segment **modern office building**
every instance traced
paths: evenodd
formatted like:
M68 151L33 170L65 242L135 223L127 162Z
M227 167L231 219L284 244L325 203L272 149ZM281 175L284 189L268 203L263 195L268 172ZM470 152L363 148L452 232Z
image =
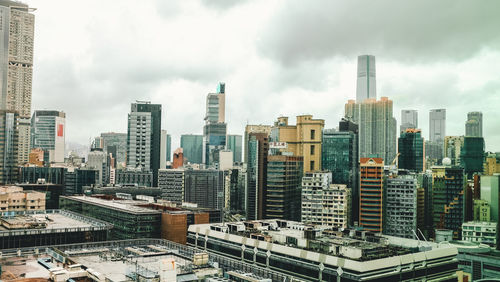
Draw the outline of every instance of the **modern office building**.
M408 129L417 129L418 127L418 111L416 110L401 110L401 118L400 133L405 132L407 128Z
M384 215L385 213L383 232L388 235L405 238L414 239L417 232L417 198L418 200L417 189L418 185L416 175L412 174L400 174L398 175L390 176L386 179L385 196L385 200Z
M238 162L238 163L242 161L242 146L243 148L242 141L242 136L240 135L228 135L227 138L227 149L232 151L233 153L233 162Z
M465 136L476 137L483 137L483 119L482 112L469 112L467 115L467 120L465 124Z
M445 229L452 230L454 239L461 239L461 228L465 214L465 210L464 206L465 200L465 191L466 179L464 173L464 168L453 166L446 164L445 165L432 167L433 185L432 184L433 198L433 216L434 228L439 229Z
M83 186L89 186L97 184L98 178L98 171L90 169L69 168L64 171L64 195L74 195L83 194Z
M321 225L345 228L349 227L351 214L351 190L344 184L332 184L332 176L331 172L313 172L311 173L306 173L302 180L302 217L301 221L307 224Z
M63 163L65 155L65 121L66 113L58 111L36 110L31 119L31 148L39 148L49 153L49 162Z
M272 155L267 157L267 187L264 200L264 218L269 219L280 219L300 221L301 213L301 188L303 165L303 158L299 156Z
M432 109L429 113L429 141L434 142L440 141L440 142L444 141L444 139L446 135L446 109Z
M203 135L194 135L190 134L188 135L181 135L181 148L183 149L184 157L190 163L202 164L202 157L203 139Z
M322 134L324 126L324 119L313 119L311 115L302 115L297 117L296 125L288 125L288 117L279 117L275 123L271 131L270 146L272 150L278 150L282 152L288 152L294 155L303 157L304 165L303 167L304 173L320 170L322 166L321 162L322 144Z
M484 170L483 174L486 175L493 175L496 173L500 173L500 152L496 153L486 153L484 165Z
M456 166L460 165L460 158L461 152L464 142L464 136L446 136L444 140L444 147L443 154L444 152L444 157L448 158L451 160L451 164Z
M172 153L171 144L171 136L172 135L168 134L166 136L166 161L171 161L171 151Z
M375 60L375 56L371 55L358 55L357 76L356 98L356 102L360 103L367 99L377 99L376 90L376 75Z
M359 225L365 230L380 233L383 231L383 206L384 166L383 159L379 158L360 158L360 194L359 217Z
M103 147L105 152L111 153L111 147L114 147L116 151L114 152L113 157L116 161L116 168L119 169L126 167L127 142L127 133L121 133L109 132L107 133L101 133L100 137L103 141Z
M108 239L108 234L114 226L110 223L65 210L43 210L41 211L19 211L6 213L2 213L0 220L0 248L3 251L14 248L23 248L37 246L42 246L104 241Z
M490 209L490 217L492 222L500 222L500 211L499 207L500 205L499 201L500 197L500 174L494 174L496 175L488 176L484 175L480 176L480 199L488 202Z
M8 110L0 110L0 184L11 184L18 181L18 160L19 160L18 155L20 147L18 144L20 142L19 137L20 132L19 123L19 115L17 112Z
M379 101L372 99L368 99L358 103L353 100L349 100L345 107L345 117L350 118L359 125L359 150L360 158L376 157L384 160L386 164L391 164L396 155L396 121L393 115L393 101L383 96Z
M472 221L470 222L464 222L462 225L462 240L466 241L483 243L496 248L497 242L497 222L490 222Z
M268 125L246 125L245 127L244 138L243 159L243 163L248 163L248 156L249 134L252 133L263 133L267 135L269 137L271 133L271 130L272 126Z
M32 92L33 56L34 42L34 17L33 10L23 3L15 1L0 1L0 9L2 16L0 19L0 38L2 38L2 42L0 63L1 67L0 84L0 110L8 111L12 113L17 112L17 129L18 141L11 145L17 147L14 151L17 152L15 163L21 165L28 163L30 150L30 124Z
M225 172L213 169L202 169L198 170L194 169L188 169L184 171L184 201L187 202L197 204L198 207L220 210L223 210L224 206L224 173Z
M417 217L417 225L420 230L423 234L426 239L434 237L433 216L432 208L433 206L433 199L432 184L433 179L431 171L428 170L417 175L418 185L419 189L423 189L423 195L419 196L424 198L417 198L417 208L419 208L419 203L421 203L420 209L422 210L422 217ZM419 231L420 236L421 235Z
M485 157L485 145L483 137L471 137L465 136L463 146L460 152L460 164L464 169L468 179L472 179L473 173L482 173L484 169L483 165Z
M424 138L421 135L421 130L417 129L409 128L405 132L401 132L401 134L398 140L398 169L404 169L409 170L415 172L420 172L425 170Z
M230 177L229 200L229 209L232 214L237 214L244 215L245 213L246 202L245 193L245 188L246 178L245 180L246 173L246 169L242 167L235 167L230 170L229 177Z
M213 252L272 270L288 275L292 275L295 279L309 281L388 281L400 281L411 280L428 281L432 280L445 281L453 281L458 279L457 248L448 244L425 243L425 248L420 241L376 234L367 231L351 230L347 229L342 232L337 228L317 225L309 225L298 222L279 220L262 220L258 221L237 222L218 224L191 225L188 229L188 245L196 247L201 251Z
M109 174L108 157L106 153L102 149L98 148L92 148L88 155L87 167L98 171L98 177L97 184L102 185L109 184Z
M269 149L269 137L268 133L260 133L248 132L248 140L245 140L247 151L245 158L247 166L245 187L246 199L246 218L252 220L263 219L264 215L264 205L267 183L267 161Z
M158 178L158 170L160 167L161 125L161 112L162 114L161 104L151 104L151 102L142 102L138 101L131 104L131 112L128 116L127 151L127 167L134 168L140 168L146 171L152 171L153 175L153 180L152 185L156 187Z
M474 199L473 202L473 220L475 221L486 222L490 222L491 218L491 208L489 202L485 200L478 199Z
M115 171L115 184L135 185L147 187L158 187L153 185L154 175L152 171L136 169L120 169Z
M219 83L217 93L208 93L206 100L206 109L205 124L203 130L203 147L202 162L209 166L218 164L219 151L225 149L227 136L227 125L225 121L225 83Z
M81 196L62 196L60 199L60 209L68 210L74 212L87 216L108 222L113 223L114 227L111 233L111 239L121 239L160 238L161 226L161 211L140 207L126 200L107 200L95 197Z

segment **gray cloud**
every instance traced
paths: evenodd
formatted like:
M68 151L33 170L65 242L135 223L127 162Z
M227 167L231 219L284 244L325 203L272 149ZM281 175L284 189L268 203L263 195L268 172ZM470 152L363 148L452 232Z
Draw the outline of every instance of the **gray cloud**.
M319 61L336 56L347 56L352 57L366 53L387 57L401 61L426 61L464 59L470 57L484 47L499 47L500 37L498 30L500 22L497 12L500 8L500 2L492 0L488 1L456 1L452 0L436 1L320 1L308 2L294 0L285 2L285 6L275 15L264 32L258 45L260 53L287 65L308 60Z

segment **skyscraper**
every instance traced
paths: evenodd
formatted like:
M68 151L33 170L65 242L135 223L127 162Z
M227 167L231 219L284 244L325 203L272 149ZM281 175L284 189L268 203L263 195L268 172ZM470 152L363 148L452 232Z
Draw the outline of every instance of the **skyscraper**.
M30 122L32 90L33 54L34 38L34 16L31 12L32 10L25 4L13 1L0 1L0 47L0 89L0 110L17 111L19 115L18 126L18 141L15 145L17 146L17 163L21 165L29 162L30 144Z
M138 101L131 104L131 112L128 116L127 163L127 167L136 168L140 168L145 171L152 171L153 175L153 187L157 187L158 175L158 170L160 167L161 124L161 104L151 104L151 102L142 102Z
M390 164L396 155L396 121L393 115L393 102L386 97L382 97L379 101L372 99L366 99L361 103L357 103L353 100L349 100L345 107L345 117L350 118L359 125L359 152L360 158L367 158L372 157L383 158L386 164Z
M376 77L375 60L375 56L371 55L358 55L357 77L356 100L357 103L360 103L369 98L375 99L377 98L376 91Z
M482 126L483 128L482 121L482 112L469 112L467 116L467 120L465 124L465 129L466 131L465 136L476 137L482 137Z
M485 147L484 138L480 137L470 137L466 136L464 139L463 145L460 152L460 166L464 168L464 171L468 179L472 179L474 173L482 173L484 169L483 165L485 158Z
M60 163L64 162L65 152L65 112L38 110L33 113L31 120L31 148L39 148L49 153L49 162L56 162Z
M166 168L167 162L171 160L171 137L167 132L166 130L161 130L161 135L160 154L161 154L160 161L160 168Z
M402 110L401 113L401 118L400 133L406 131L406 129L411 128L415 129L418 128L418 114L417 110Z
M181 148L183 148L184 158L186 158L188 162L193 163L201 164L202 162L203 137L202 135L194 135L190 134L188 135L181 135Z
M226 144L227 126L225 122L225 83L219 83L217 90L217 93L208 93L206 100L206 108L205 125L203 129L203 149L202 160L205 165L214 165L218 163L219 151L225 149Z
M444 140L444 157L449 158L450 158L452 166L453 165L460 165L460 158L461 150L463 146L464 142L464 136L446 136Z
M417 230L417 182L416 175L409 174L405 175L398 175L390 177L386 179L386 188L385 211L384 234L405 238L413 238Z
M247 165L247 174L245 186L247 219L250 220L263 219L264 215L265 199L267 183L267 161L269 149L269 137L268 133L262 132L253 132L249 131L249 127L247 125L246 132L248 140L245 140L247 150L245 157Z
M438 142L442 143L443 142L446 135L446 109L431 109L429 115L429 141L434 142Z
M424 140L421 136L421 131L418 129L412 129L410 128L403 132L398 140L398 150L400 154L398 158L398 169L406 169L415 172L422 172L424 169Z

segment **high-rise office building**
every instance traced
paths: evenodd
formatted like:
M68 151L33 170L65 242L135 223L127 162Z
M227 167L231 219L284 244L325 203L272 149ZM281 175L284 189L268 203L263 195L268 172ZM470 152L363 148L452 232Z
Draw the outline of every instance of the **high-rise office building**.
M113 154L113 158L115 158L116 168L120 169L126 166L127 142L127 133L122 133L108 132L106 133L101 133L100 137L103 141L103 148L105 152ZM115 153L113 149L109 147L114 147L116 151Z
M233 153L233 162L238 162L238 163L242 161L242 136L240 135L228 135L227 138L227 149L232 151Z
M288 125L288 117L279 117L272 129L271 134L271 139L273 150L278 150L282 152L288 152L296 156L302 156L304 163L304 172L311 172L320 170L322 166L321 162L322 142L322 134L324 126L324 119L313 119L311 115L302 115L297 117L296 125ZM276 146L276 142L281 143L280 145Z
M443 142L446 135L446 109L431 109L429 115L429 141L434 142Z
M187 135L181 135L181 148L183 148L184 158L190 163L194 163L201 164L202 162L203 136L201 135L194 135L191 134Z
M406 129L411 128L415 129L418 128L418 111L416 110L402 110L401 113L401 118L400 133L406 131Z
M382 97L379 101L372 99L365 99L362 103L358 103L353 100L349 100L345 107L345 117L351 119L359 125L359 152L360 158L367 158L372 157L383 158L386 164L390 164L396 156L396 121L393 115L393 102L386 97Z
M331 172L314 172L310 173L306 173L302 180L302 222L314 224L347 228L349 225L351 209L351 203L350 190L345 184L332 184L332 177Z
M161 130L160 152L160 168L166 168L167 164L167 161L170 161L171 148L169 147L171 146L170 141L170 135L168 135L166 130Z
M100 148L92 148L88 155L87 167L98 171L98 177L96 183L97 184L103 185L108 184L109 170L109 168L107 160L107 154Z
M244 163L248 163L248 153L249 155L248 148L249 134L252 133L264 133L269 137L271 133L271 130L272 126L268 125L246 125L244 134L243 161Z
M483 129L482 112L469 112L467 115L467 120L465 124L465 136L476 137L483 137L482 130Z
M131 104L131 112L128 116L127 163L127 167L136 169L139 168L146 171L152 171L153 175L153 187L157 187L158 175L158 170L160 167L160 160L161 156L160 152L161 138L161 104L151 104L151 102L142 102L138 101Z
M65 118L66 116L64 112L56 111L37 110L33 114L31 121L31 148L39 148L49 153L49 162L63 163L65 155Z
M18 181L18 160L17 156L19 147L17 145L19 141L19 115L17 111L4 110L0 110L0 184L11 184Z
M417 231L417 180L415 175L409 174L397 175L387 178L385 183L386 195L384 211L385 215L385 221L383 230L385 234L393 236L412 239Z
M465 198L465 188L466 182L464 174L464 169L456 166L451 166L446 164L443 166L436 166L432 167L432 175L433 179L432 190L433 195L432 199L433 207L433 218L434 228L439 229L448 229L453 231L453 239L460 239L461 235L461 228L465 212L464 206Z
M480 198L488 203L490 208L490 221L499 223L500 219L500 175L496 174L497 175L487 176L484 175L480 176L481 183L480 190Z
M0 110L17 111L19 117L18 122L18 141L15 145L17 146L17 163L21 165L28 163L30 150L30 123L32 92L33 55L34 37L34 16L31 9L25 4L15 1L0 1L0 40L1 49L0 56Z
M401 132L401 136L398 140L398 149L399 153L398 162L398 169L406 169L415 172L420 172L424 170L425 166L424 141L420 129L416 129L408 128L405 132Z
M267 183L267 161L269 149L269 137L268 133L262 132L251 132L249 127L247 125L246 135L248 138L245 142L247 150L245 156L247 167L245 189L246 193L246 207L247 219L250 220L263 219L264 215L264 207Z
M464 142L464 136L446 136L444 140L444 150L443 148L444 156L445 158L449 158L451 160L451 164L456 166L460 165L460 160L461 150L463 146Z
M384 164L383 159L379 158L360 158L360 197L359 220L359 225L363 227L366 230L376 232L383 232L383 197L384 175L383 176Z
M171 146L171 136L172 135L168 134L166 136L166 161L170 161L172 160L171 156L172 151Z
M299 156L272 155L268 156L267 171L267 187L265 195L265 204L264 219L280 219L300 221L301 215L301 190L303 158Z
M220 210L224 209L224 172L219 170L211 169L196 170L190 169L184 170L184 183L185 187L184 196L184 201L197 204L198 207Z
M206 109L205 124L203 130L203 150L202 159L203 163L209 166L218 164L219 151L225 149L226 145L227 131L227 125L225 122L225 83L219 83L217 93L208 93L206 101Z
M352 213L350 219L350 224L359 220L359 170L358 147L358 125L349 120L343 119L339 124L339 132L332 129L323 130L322 159L323 170L330 171L332 174L333 183L340 184L346 184L352 198Z
M468 179L472 179L473 173L482 173L484 169L483 166L485 158L485 146L483 137L473 137L465 136L463 145L460 152L460 164L464 169Z
M356 100L357 103L361 103L366 99L377 99L376 90L376 77L375 60L375 56L371 55L358 55L357 77Z

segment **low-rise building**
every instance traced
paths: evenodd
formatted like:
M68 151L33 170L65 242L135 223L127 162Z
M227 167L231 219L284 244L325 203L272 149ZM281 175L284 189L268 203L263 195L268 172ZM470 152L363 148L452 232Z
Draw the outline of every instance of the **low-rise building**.
M26 211L45 210L46 199L45 198L45 193L38 192L30 190L25 191L22 187L14 186L4 186L0 188L0 212L21 211Z
M339 277L343 281L378 281L382 279L387 281L420 280L452 281L458 278L457 248L447 244L440 244L377 234L368 231L350 230L318 225L310 225L297 222L278 220L260 220L254 221L213 224L191 225L188 229L188 244L204 251L212 252L268 269L282 272L295 278L310 281L338 281Z
M470 222L466 222L462 224L462 239L466 241L477 242L490 245L491 246L496 246L497 240L496 241L497 233L497 222L488 222L472 221Z

